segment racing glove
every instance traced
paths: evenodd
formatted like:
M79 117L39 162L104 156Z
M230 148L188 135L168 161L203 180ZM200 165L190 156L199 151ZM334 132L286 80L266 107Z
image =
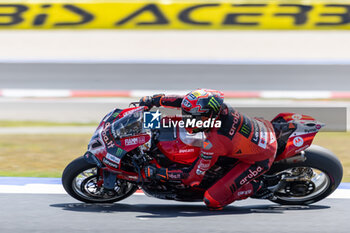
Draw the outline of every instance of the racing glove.
M145 106L149 108L150 109L155 106L158 107L160 107L161 103L161 98L165 96L164 94L156 94L152 96L145 96L141 98L139 102L140 102L139 106Z
M167 181L169 179L168 176L168 169L166 168L158 168L153 165L148 165L150 166L146 166L144 170L145 170L145 174L146 178L153 180L162 181Z

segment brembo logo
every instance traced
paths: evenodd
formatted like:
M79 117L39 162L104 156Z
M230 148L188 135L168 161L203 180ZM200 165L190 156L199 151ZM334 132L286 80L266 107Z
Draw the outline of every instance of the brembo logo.
M249 169L249 174L240 181L241 186L242 185L245 184L248 180L253 178L257 176L259 173L263 171L263 168L259 166L256 169L256 170L251 171L253 170Z

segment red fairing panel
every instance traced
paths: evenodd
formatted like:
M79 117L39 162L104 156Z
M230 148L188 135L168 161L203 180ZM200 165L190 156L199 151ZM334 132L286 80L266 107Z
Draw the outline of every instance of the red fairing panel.
M321 123L316 121L313 117L305 115L292 113L281 113L273 119L275 120L281 117L287 122L294 124L295 130L288 139L287 144L285 149L276 159L276 161L284 159L295 155L306 149L311 145L316 134L324 125Z
M179 129L177 126L176 131L176 135L177 135L175 139L170 139L170 137L168 141L160 141L157 145L160 151L172 161L177 163L186 164L190 165L191 164L197 159L200 153L201 148L185 144L180 138ZM182 119L180 118L175 118L177 117L171 119L176 120Z
M157 144L158 147L162 153L166 156L172 161L178 163L191 165L198 157L200 152L200 148L199 147L195 147L184 144L180 139L177 139L173 141L162 141Z
M306 134L298 136L290 137L287 143L286 148L282 154L278 156L278 160L277 158L276 161L286 158L290 157L297 154L306 149L311 145L316 133L309 133L311 134Z

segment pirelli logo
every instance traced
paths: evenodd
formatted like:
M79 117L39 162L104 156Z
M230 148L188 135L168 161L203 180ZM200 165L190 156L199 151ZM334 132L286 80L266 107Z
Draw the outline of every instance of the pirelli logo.
M188 0L184 1L176 0L161 1L143 0L92 0L88 1L50 0L37 0L32 2L20 0L1 1L0 8L0 29L58 29L63 28L86 29L207 29L294 29L350 29L350 0L259 0L244 1L232 0L210 0L206 1Z

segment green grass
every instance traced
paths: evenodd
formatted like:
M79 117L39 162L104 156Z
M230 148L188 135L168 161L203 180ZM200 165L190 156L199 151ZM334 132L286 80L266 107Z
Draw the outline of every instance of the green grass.
M91 135L0 135L0 175L5 176L20 176L43 177L60 177L63 170L68 163L74 159L84 154Z
M40 177L60 177L65 166L74 159L84 154L88 143L92 135L88 134L83 134L79 135L0 135L0 176L17 176ZM344 169L344 175L343 182L350 182L350 155L349 151L350 133L336 133L325 132L317 134L314 143L327 148L334 152L342 162Z

